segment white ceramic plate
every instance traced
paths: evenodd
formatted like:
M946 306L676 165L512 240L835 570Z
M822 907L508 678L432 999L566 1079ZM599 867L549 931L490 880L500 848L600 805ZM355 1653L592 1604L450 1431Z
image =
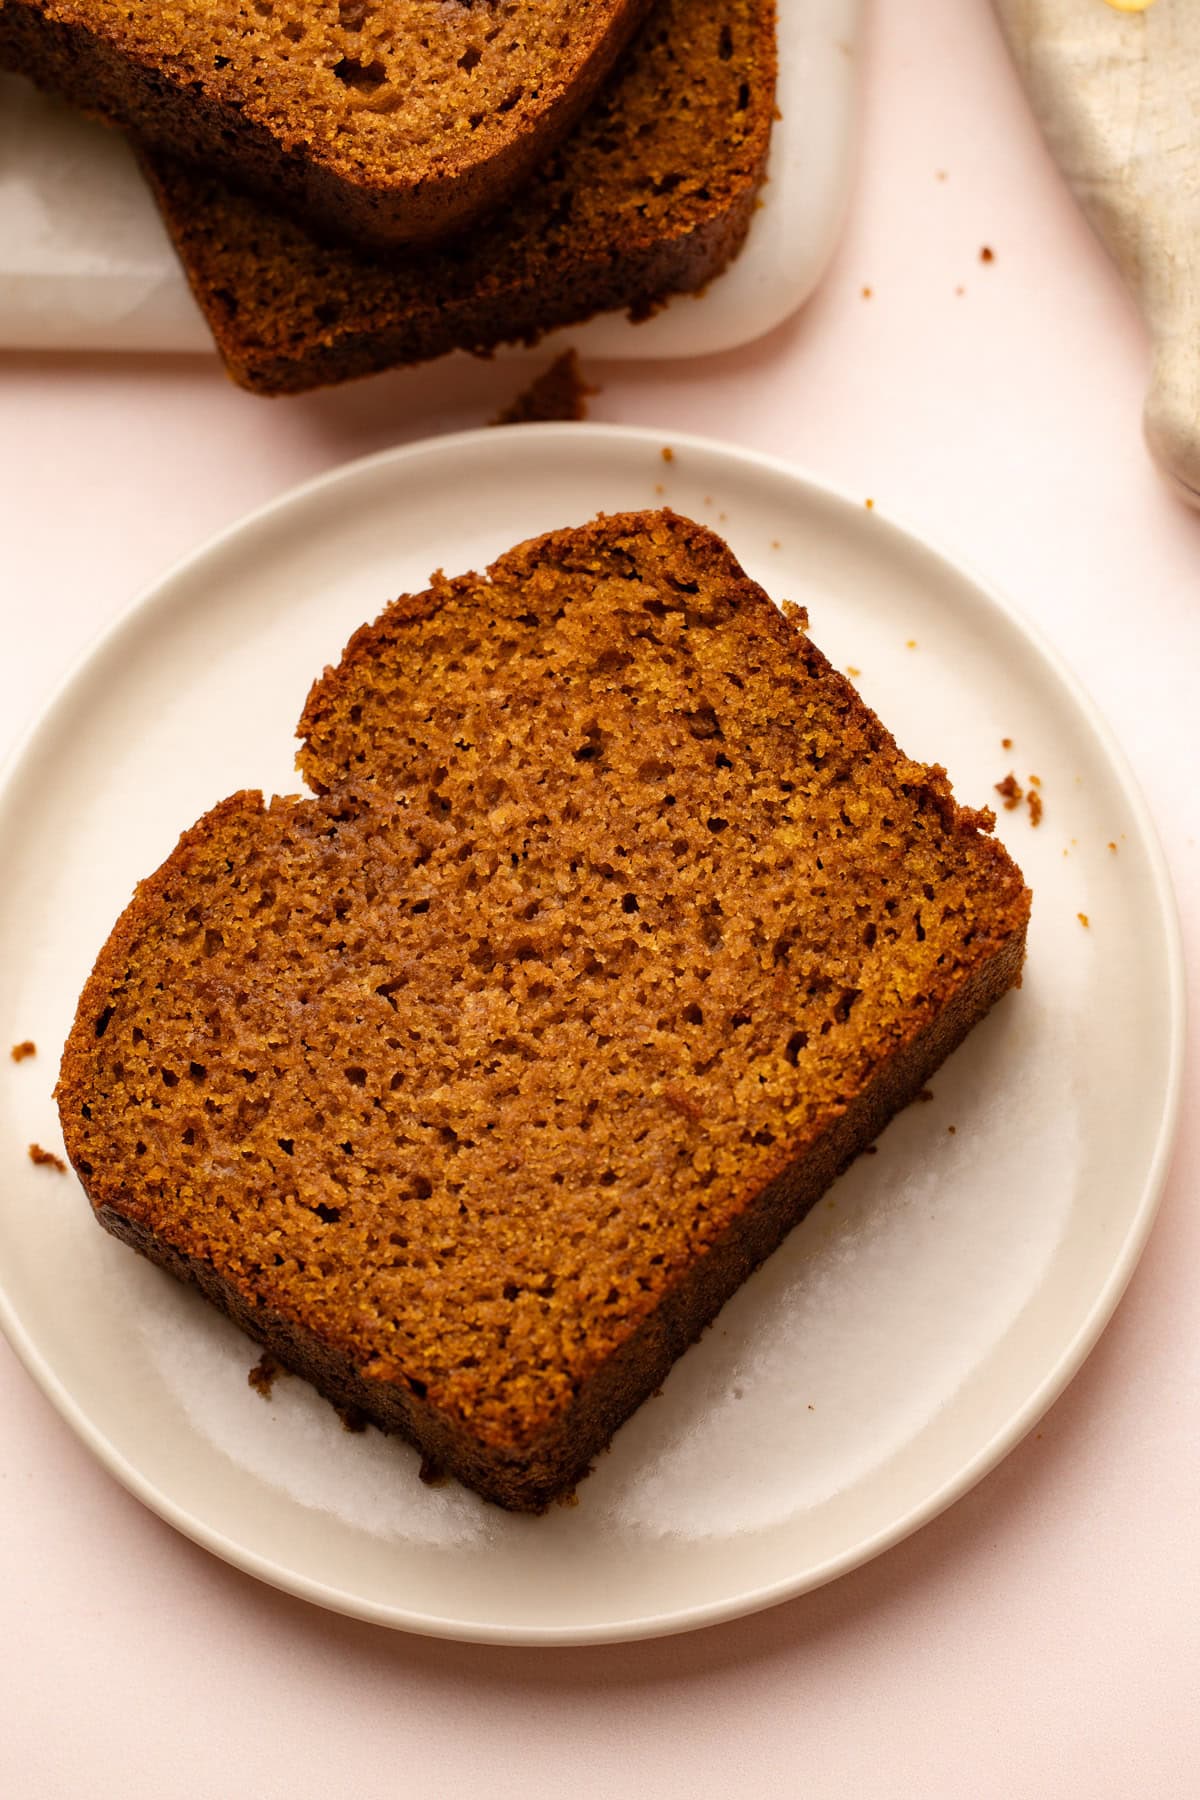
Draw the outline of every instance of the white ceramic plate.
M0 347L148 351L212 351L209 330L193 300L156 209L123 138L43 97L26 81L0 74ZM835 245L849 188L857 111L857 61L863 0L785 0L778 17L780 118L774 130L768 183L743 255L698 299L681 295L650 321L634 327L623 314L608 314L545 341L553 347L568 341L589 358L672 358L716 353L750 341L780 323L811 294Z
M170 573L88 655L26 743L0 793L0 961L6 988L0 1031L40 1042L38 1059L0 1065L0 1141L7 1146L0 1211L0 1316L19 1354L67 1419L119 1479L178 1528L247 1571L330 1608L419 1632L510 1642L593 1642L681 1630L760 1607L822 1583L889 1546L963 1493L1021 1437L1076 1370L1110 1314L1145 1242L1162 1179L1179 1095L1183 985L1173 903L1153 832L1116 747L1069 675L1001 599L881 517L766 458L678 438L669 463L655 434L607 426L549 426L448 437L351 464L260 511ZM909 1108L732 1302L580 1487L579 1505L536 1520L506 1517L457 1487L422 1487L412 1451L373 1432L355 1438L302 1382L284 1378L267 1404L246 1385L257 1351L204 1303L97 1230L75 1181L29 1165L13 1146L60 1143L49 1088L79 987L129 891L210 803L244 785L293 792L293 730L311 678L391 595L485 561L525 534L663 500L719 527L772 594L808 603L813 633L915 756L947 763L963 800L982 805L1008 770L1041 776L1044 822L1002 812L1001 829L1036 892L1027 976L936 1077L933 1103Z

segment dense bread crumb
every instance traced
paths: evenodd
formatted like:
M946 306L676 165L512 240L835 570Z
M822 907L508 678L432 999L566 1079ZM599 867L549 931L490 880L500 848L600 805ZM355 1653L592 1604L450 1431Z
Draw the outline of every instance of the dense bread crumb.
M568 349L521 391L513 401L499 412L492 423L496 425L559 421L583 421L587 415L586 399L595 391L584 382L576 351Z
M584 110L647 9L649 0L505 0L503 5L440 0L334 0L317 7L294 0L162 0L132 8L106 0L7 0L0 23L0 61L133 132L141 141L207 169L218 169L339 235L387 246L447 237L495 206L555 148Z
M29 1159L36 1165L50 1167L59 1172L66 1173L67 1165L61 1157L36 1143L31 1143L28 1148Z
M1001 796L1006 810L1015 810L1022 800L1023 792L1013 772L1010 771L1001 781L995 784L995 791Z
M297 801L236 794L199 822L123 915L82 997L58 1085L68 1149L104 1224L202 1285L285 1360L505 1504L536 1508L573 1479L756 1263L1019 973L1029 896L984 814L956 809L943 771L911 762L793 620L783 617L710 531L663 513L622 516L517 547L482 576L435 580L362 629L308 697L299 762L318 798Z
M455 348L483 351L618 307L642 315L663 295L702 288L741 247L765 169L776 87L773 0L656 0L654 12L607 87L563 149L544 163L507 206L459 243L389 261L321 244L298 226L219 181L160 154L143 158L146 172L195 294L233 378L253 391L278 395L439 356Z
M10 1053L12 1061L19 1063L36 1055L37 1051L36 1043L32 1040L27 1039L13 1045Z
M280 1366L269 1354L264 1353L249 1371L247 1378L248 1384L264 1399L270 1400L275 1381L281 1372Z

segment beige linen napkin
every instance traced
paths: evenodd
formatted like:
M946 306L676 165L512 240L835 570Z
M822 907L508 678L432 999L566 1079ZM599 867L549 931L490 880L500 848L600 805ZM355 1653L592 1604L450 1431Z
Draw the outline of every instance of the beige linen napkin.
M1014 60L1056 160L1135 298L1151 334L1152 362L1144 414L1145 439L1162 473L1188 503L1200 508L1200 0L993 0Z

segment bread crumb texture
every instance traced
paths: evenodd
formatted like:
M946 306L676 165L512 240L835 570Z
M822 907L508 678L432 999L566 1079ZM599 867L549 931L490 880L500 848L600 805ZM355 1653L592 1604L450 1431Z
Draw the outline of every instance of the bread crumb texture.
M122 916L82 997L57 1089L69 1152L105 1224L163 1257L219 1271L252 1331L263 1317L309 1333L365 1386L402 1392L409 1411L392 1423L465 1478L487 1485L431 1420L519 1463L606 1368L655 1345L653 1387L705 1319L655 1333L697 1269L720 1267L740 1218L818 1146L891 1060L943 1015L979 969L1005 968L987 1003L1017 978L1030 897L985 814L956 808L943 770L912 763L805 634L799 609L786 619L711 532L669 513L622 515L516 547L481 576L442 577L363 628L309 694L298 762L316 798L230 797L192 828ZM731 1292L767 1245L721 1277Z
M35 1056L37 1052L37 1045L33 1040L27 1039L13 1045L10 1052L11 1060L16 1064Z

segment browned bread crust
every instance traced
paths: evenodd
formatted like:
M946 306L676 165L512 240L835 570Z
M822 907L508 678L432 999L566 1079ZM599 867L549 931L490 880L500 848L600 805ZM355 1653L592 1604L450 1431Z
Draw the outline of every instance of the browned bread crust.
M113 0L3 0L0 61L91 112L129 129L148 145L206 169L220 169L294 215L348 240L385 247L433 241L463 229L502 202L565 137L604 81L650 0L591 0L586 6L553 0L447 5L444 0L345 0L316 9L290 0L157 0L132 7Z
M854 691L706 529L666 513L619 516L518 546L481 577L437 578L362 629L308 697L300 760L316 799L234 795L199 821L124 912L84 988L57 1091L67 1151L104 1226L209 1295L279 1359L505 1507L537 1511L572 1482L744 1279L1020 974L1030 896L985 816L956 808L943 771L910 762Z
M568 142L535 173L506 208L460 243L387 260L320 243L291 220L258 204L216 178L158 154L144 156L144 167L191 285L233 379L259 394L291 393L464 349L486 352L505 340L533 340L548 330L614 308L645 315L670 294L698 290L721 271L742 246L765 173L775 98L774 0L659 0L613 78Z

